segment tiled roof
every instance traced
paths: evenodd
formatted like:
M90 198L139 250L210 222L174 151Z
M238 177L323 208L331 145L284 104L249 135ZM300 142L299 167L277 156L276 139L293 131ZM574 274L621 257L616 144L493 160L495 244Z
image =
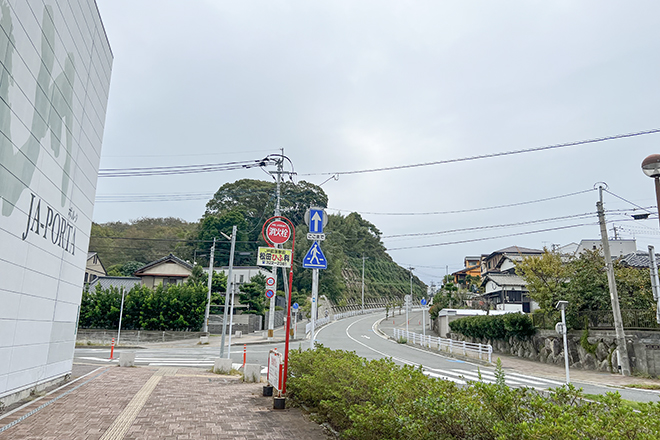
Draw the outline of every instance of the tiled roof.
M526 286L526 282L518 275L501 273L490 273L485 275L482 285L486 283L490 280L501 286L507 285L508 286Z
M650 261L649 252L637 251L632 253L622 256L618 261L622 264L629 267L642 268L650 268ZM658 266L660 262L660 254L656 254L656 266Z
M135 275L136 274L140 273L150 268L165 262L170 261L178 264L192 271L193 266L187 262L181 259L170 253L169 255L160 259L154 261L142 267L135 271Z

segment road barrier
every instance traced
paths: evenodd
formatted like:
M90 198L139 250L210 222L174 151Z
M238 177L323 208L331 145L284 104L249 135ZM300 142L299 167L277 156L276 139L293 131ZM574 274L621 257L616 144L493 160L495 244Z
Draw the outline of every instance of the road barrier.
M463 356L474 355L476 354L481 361L482 355L486 355L488 362L492 362L492 354L493 350L491 344L486 344L472 343L464 341L459 341L411 332L401 329L395 328L393 335L395 340L405 339L408 342L430 348L437 348L438 351L445 351L454 354L462 354Z

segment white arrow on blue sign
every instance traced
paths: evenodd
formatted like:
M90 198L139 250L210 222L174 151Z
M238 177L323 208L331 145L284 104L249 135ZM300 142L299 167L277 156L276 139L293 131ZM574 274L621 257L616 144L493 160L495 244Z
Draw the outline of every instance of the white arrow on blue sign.
M327 269L327 261L320 247L319 243L315 241L310 248L303 260L302 268L321 269Z
M321 209L310 209L309 216L309 232L312 233L319 233L317 234L323 233L324 223L324 211Z
M421 305L423 305L423 306L427 304L427 302L425 298L421 299Z
M299 306L298 303L294 303L292 306L293 309L296 310L300 307Z

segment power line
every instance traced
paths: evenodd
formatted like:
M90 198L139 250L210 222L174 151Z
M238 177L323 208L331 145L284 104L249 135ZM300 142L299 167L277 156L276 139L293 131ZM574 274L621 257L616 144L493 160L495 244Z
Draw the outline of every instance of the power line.
M366 212L365 210L359 214L376 215L405 216L438 215L452 214L473 212L520 206L537 203L569 197L594 191L597 189L591 188L586 190L555 196L529 201L486 207L465 209L461 210L442 211L424 212ZM345 212L349 210L343 210L332 208L327 208L327 209L340 212Z
M590 217L596 215L593 212L587 213L542 219L520 222L505 224L462 228L444 231L421 233L398 234L396 235L382 236L381 238L385 239L403 237L419 237L448 234L458 232L462 232L480 230L495 229L526 225L563 220L569 219L584 218Z
M203 173L244 169L256 167L263 167L272 164L273 159L268 157L259 160L241 161L211 164L184 165L156 167L114 168L103 169L99 170L99 177L135 177L158 176L174 175Z
M519 150L478 155L461 158L406 165L348 171L336 172L327 172L300 174L300 176L318 176L359 174L406 169L436 165L470 161L533 152L563 148L618 139L633 137L650 134L660 133L660 128L631 133L610 136L592 139L545 146L528 148Z
M652 213L649 209L642 207L622 197L615 194L607 189L604 188L604 191L623 201L624 201L636 207L637 208L644 210L650 213Z
M262 152L272 151L272 149L263 149L261 150L257 150L239 151L233 152L211 153L196 153L164 155L165 154L147 155L103 155L103 158L139 158L162 157L181 157L204 156L214 156L225 155L240 154Z
M491 237L487 237L461 240L457 241L422 245L393 248L386 249L390 251L412 249L435 247L457 244L490 240L494 239L533 234L553 231L573 228L597 224L597 222L592 223L587 223L551 228L540 230L508 234Z

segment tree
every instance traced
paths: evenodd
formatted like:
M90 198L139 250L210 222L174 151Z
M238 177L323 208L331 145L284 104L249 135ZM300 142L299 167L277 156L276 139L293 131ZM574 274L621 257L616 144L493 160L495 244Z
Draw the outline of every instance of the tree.
M537 302L541 309L549 310L553 308L557 301L566 297L568 282L570 278L570 267L563 262L561 257L558 253L549 251L545 248L543 254L539 256L526 257L520 262L516 263L516 273L524 279L527 284L530 298Z
M248 310L244 313L263 315L265 314L266 304L265 289L266 277L262 274L257 274L251 278L250 282L244 284L240 286L240 292L239 297L241 304L248 305Z

